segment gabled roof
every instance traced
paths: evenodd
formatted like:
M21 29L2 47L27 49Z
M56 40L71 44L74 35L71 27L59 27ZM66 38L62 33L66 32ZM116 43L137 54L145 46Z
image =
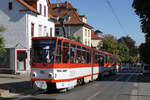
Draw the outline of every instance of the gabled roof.
M59 18L63 18L66 16L64 15L69 15L70 17L69 21L68 22L64 22L64 25L84 25L84 26L89 28L92 29L92 26L88 25L88 24L83 22L81 18L79 13L77 11L69 2L64 2L66 3L59 3L51 4L51 7L49 9L49 13L53 15L54 17L58 17L59 15ZM55 25L56 24L57 25L61 25L60 22L61 21L56 21Z
M38 13L37 9L34 7L30 5L26 2L23 0L16 0L26 8L36 13ZM34 0L34 1L35 1L36 0Z
M95 34L94 30L91 30L91 39L103 39L102 35L101 37Z
M40 13L37 11L37 0L27 0L25 1L25 0L15 0L18 1L20 4L23 5L24 7L27 8L28 10L31 10L33 12L37 13L38 14ZM50 13L48 13L48 17L52 19L56 19ZM50 7L51 5L49 0L46 1L48 2L48 5ZM48 11L49 12L49 11Z

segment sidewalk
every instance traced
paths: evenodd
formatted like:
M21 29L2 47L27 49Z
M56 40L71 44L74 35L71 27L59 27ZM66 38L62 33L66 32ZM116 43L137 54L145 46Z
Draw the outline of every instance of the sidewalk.
M0 74L0 97L9 97L16 96L22 94L27 91L32 89L31 88L30 76L26 74L20 75L4 74Z
M17 75L11 74L0 74L0 78L14 78L18 79L16 78L21 79L30 79L30 75L28 74Z

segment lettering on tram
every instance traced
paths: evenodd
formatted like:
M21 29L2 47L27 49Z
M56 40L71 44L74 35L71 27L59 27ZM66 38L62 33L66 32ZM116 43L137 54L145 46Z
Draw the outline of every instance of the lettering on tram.
M69 89L73 88L77 85L82 85L91 81L93 81L99 78L101 78L107 75L115 74L116 72L116 68L118 65L117 61L118 57L117 56L107 52L95 49L74 41L68 39L55 37L34 37L32 38L32 42L31 71L31 78L32 84L34 88L47 89L47 90L56 89L62 90L63 89Z

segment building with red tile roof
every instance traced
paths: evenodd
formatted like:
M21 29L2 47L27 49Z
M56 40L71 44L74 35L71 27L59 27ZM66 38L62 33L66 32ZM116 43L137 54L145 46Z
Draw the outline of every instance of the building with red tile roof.
M97 35L95 31L94 33L94 30L91 30L91 43L92 47L97 48L99 44L100 44L102 48L103 43L102 42L103 36Z
M59 19L63 19L64 20L63 23L65 31L66 34L67 32L67 36L72 38L73 37L77 38L80 37L82 43L86 45L91 46L91 32L92 26L88 25L86 22L86 17L82 15L80 15L76 9L70 4L72 3L66 2L64 3L59 3L51 4L51 7L49 9L49 13L53 16ZM55 29L56 36L62 36L64 32L63 33L62 24L58 19L55 23L56 31Z

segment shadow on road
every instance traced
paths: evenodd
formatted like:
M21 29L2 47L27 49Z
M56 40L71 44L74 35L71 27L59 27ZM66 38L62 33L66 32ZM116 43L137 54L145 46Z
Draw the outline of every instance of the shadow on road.
M28 98L21 98L23 99L19 98L18 99L16 98L0 98L0 100L16 100L14 99L19 100L63 100L61 99L46 99L40 98L42 99L36 98L32 97L34 98L28 97L30 98L26 97Z
M15 93L19 94L25 92L23 91L27 91L31 89L31 82L29 81L26 81L22 82L16 82L12 83L0 84L0 89L7 90L9 90L10 93Z
M128 70L130 71L126 70L125 71L121 71L114 75L111 75L105 76L101 79L102 78L99 78L95 81L108 82L113 82L111 81L118 82L139 82L150 83L150 74L143 75L142 73L138 72L134 72L134 70Z

